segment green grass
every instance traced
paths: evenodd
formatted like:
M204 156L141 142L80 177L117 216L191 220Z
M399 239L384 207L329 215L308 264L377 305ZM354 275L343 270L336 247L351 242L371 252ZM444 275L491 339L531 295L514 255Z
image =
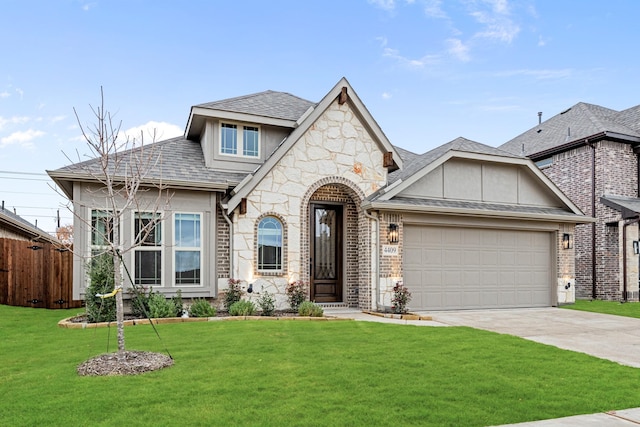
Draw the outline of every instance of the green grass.
M517 338L469 328L404 326L365 322L261 321L230 321L157 325L163 341L158 339L149 325L126 328L127 349L163 352L166 345L176 361L173 367L139 376L119 377L79 377L74 369L84 360L106 351L109 336L112 351L115 345L115 329L61 329L55 324L59 319L75 314L77 310L48 310L0 306L0 425L120 426L175 425L204 426L339 426L380 425L479 426L511 423L628 408L638 406L637 386L640 381L640 370Z
M623 303L615 301L589 300L576 300L575 304L562 306L562 308L608 314L630 317L640 318L640 303L636 302L631 302Z

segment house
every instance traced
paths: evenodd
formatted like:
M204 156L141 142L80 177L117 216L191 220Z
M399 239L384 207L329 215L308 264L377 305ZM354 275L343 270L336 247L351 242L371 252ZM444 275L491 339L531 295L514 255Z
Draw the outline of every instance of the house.
M153 147L161 162L146 177L148 183L160 181L171 189L173 195L156 220L157 233L124 259L135 281L172 296L180 288L184 297L215 297L225 290L229 278L242 279L246 290L275 293L279 306L286 306L284 288L296 279L308 283L309 298L319 303L365 309L383 309L391 305L392 287L401 280L413 294L411 310L549 306L573 301L574 249L563 249L563 236L573 234L575 225L589 220L529 159L462 138L420 155L393 146L347 80L343 78L318 102L310 102L287 93L270 91L192 106L184 136L156 143ZM77 217L74 224L76 252L82 247L87 257L99 246L98 230L106 207L96 191L100 189L92 174L99 166L95 159L48 172L73 202ZM128 212L122 227L122 239L131 241L147 212ZM87 289L83 258L79 255L74 266L75 293L79 298ZM120 154L134 157L135 151Z
M596 222L577 226L573 243L576 254L576 297L581 298L630 301L639 301L639 290L638 223L640 214L638 153L640 149L640 106L618 111L595 105L581 102L544 121L504 144L500 148L511 153L525 155L532 159L551 180L586 214L596 218Z
M4 202L3 200L0 210L0 238L5 238L17 240L40 242L45 242L59 244L58 240L54 237L50 235L45 231L40 229L15 213L5 209Z

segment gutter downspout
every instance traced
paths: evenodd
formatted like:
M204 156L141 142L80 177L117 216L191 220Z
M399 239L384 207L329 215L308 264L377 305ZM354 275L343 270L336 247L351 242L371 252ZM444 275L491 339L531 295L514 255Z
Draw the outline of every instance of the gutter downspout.
M380 225L379 218L368 213L364 207L363 209L363 213L367 218L372 219L376 222L375 231L375 241L376 245L375 262L375 276L374 280L375 288L374 292L375 294L375 307L372 307L373 310L377 310L380 306L380 241Z
M628 303L627 290L628 286L627 273L627 237L626 230L629 225L640 222L640 217L624 221L622 233L623 235L622 251L623 255L623 301Z
M229 226L229 232L230 236L229 245L229 262L230 264L229 269L230 279L236 277L234 274L234 266L233 241L234 237L233 228L233 223L227 214L226 210L221 201L219 203L221 210L222 215L225 220Z

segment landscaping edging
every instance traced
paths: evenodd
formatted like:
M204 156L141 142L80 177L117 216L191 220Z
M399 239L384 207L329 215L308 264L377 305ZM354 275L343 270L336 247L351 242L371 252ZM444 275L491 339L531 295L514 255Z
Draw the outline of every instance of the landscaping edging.
M403 320L422 320L429 321L433 320L432 316L425 316L412 313L397 314L393 313L385 313L370 311L363 311L363 313L379 317L389 318Z
M219 321L259 320L286 320L309 321L324 321L347 320L354 320L352 319L340 318L331 316L319 317L291 316L282 316L278 317L272 316L230 316L226 317L214 317L198 318L194 317L184 318L180 317L168 318L138 319L124 320L124 326L147 325L151 323L158 324L183 323L196 322ZM75 316L63 319L58 322L58 326L63 328L78 329L113 327L117 326L117 322L100 322L96 323L82 322L75 322L72 320L79 316Z

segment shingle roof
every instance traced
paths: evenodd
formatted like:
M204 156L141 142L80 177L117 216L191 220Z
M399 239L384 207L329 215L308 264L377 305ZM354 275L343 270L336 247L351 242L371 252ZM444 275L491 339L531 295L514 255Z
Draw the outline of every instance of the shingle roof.
M481 202L475 202L447 199L407 198L409 197L395 197L388 201L379 201L378 204L386 203L396 205L431 207L439 207L453 209L459 209L494 212L504 212L530 214L551 215L573 215L567 209L556 207L548 207L530 206L514 204L496 204Z
M187 182L195 184L201 183L205 186L213 184L228 184L232 186L238 184L248 173L214 170L206 167L201 145L196 142L179 137L143 146L145 151L151 154L152 158L148 163L157 166L150 169L145 177L146 180L153 181L161 180L165 182ZM97 158L64 167L51 172L53 174L75 173L79 175L101 174L100 162ZM117 153L116 156L124 156L125 163L134 156L142 153L141 148L137 148ZM110 172L114 173L114 163L110 162ZM125 172L119 169L114 175L120 176Z
M496 155L506 157L512 157L519 158L521 157L494 147L493 147L461 137L459 137L451 141L421 155L416 155L410 152L406 162L404 170L399 170L394 172L389 175L389 184L391 184L399 179L405 179L427 166L441 157L449 151L458 151L482 154Z
M611 195L605 195L601 197L601 202L606 205L623 213L624 218L629 218L637 216L640 212L640 198L629 197L625 196Z
M50 235L45 231L37 227L33 224L21 217L6 209L0 209L0 224L4 223L11 228L17 228L23 233L30 236L31 239L35 239L40 238L55 243L59 241L56 238Z
M574 141L578 141L590 136L596 135L605 132L611 132L640 138L640 105L621 112L596 105L581 102L532 128L502 145L498 148L514 153L529 156L555 148Z
M225 111L249 114L266 117L296 121L311 107L317 104L285 92L278 92L269 90L263 92L237 97L206 103L197 105L196 107Z

